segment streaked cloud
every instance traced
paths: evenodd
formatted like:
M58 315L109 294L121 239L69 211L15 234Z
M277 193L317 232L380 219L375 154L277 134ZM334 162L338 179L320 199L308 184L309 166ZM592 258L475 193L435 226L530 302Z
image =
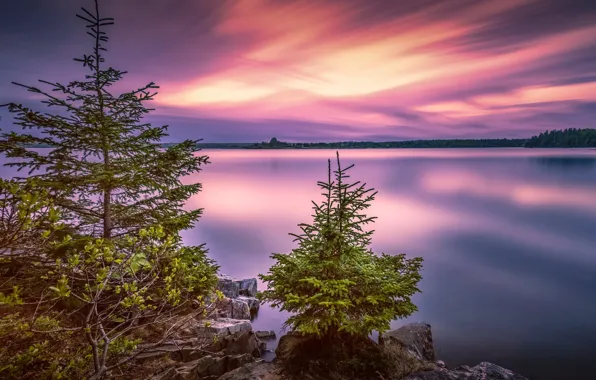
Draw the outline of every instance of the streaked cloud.
M110 53L115 65L131 69L131 83L154 79L162 88L155 102L155 122L172 117L175 135L203 136L210 140L220 138L222 131L211 130L204 120L215 120L239 140L257 140L262 135L294 140L394 139L464 137L525 137L548 128L588 127L596 113L589 105L596 102L596 70L591 63L596 57L596 7L589 2L571 0L564 5L556 0L488 0L480 2L467 0L422 1L409 4L390 1L311 1L251 0L212 2L144 2L141 11L132 2L105 1L106 11L117 18ZM7 20L14 33L10 48L16 59L31 60L37 50L25 50L14 42L22 32L47 47L41 28L27 31ZM0 80L11 74L46 76L30 63L18 68L11 61L0 67ZM52 42L64 53L67 49L66 34L74 34L82 27L74 21L59 26ZM51 57L47 78L54 72L65 78L70 71L58 67L68 64L67 58ZM65 3L74 4L73 0L61 4L61 18L72 19ZM40 13L44 6L39 1L25 0L29 5L40 4ZM333 126L321 132L319 125ZM83 39L71 44L83 46ZM42 50L43 59L51 56ZM175 123L182 117L187 123ZM261 133L253 132L259 125Z

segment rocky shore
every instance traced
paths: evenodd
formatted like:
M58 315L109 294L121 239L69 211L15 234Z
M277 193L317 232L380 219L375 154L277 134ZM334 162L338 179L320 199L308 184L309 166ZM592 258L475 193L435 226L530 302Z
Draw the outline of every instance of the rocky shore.
M288 378L283 375L281 363L284 350L293 339L291 334L282 337L276 350L277 358L271 362L266 362L262 359L267 339L275 338L275 331L253 331L250 320L258 311L260 302L255 298L257 291L257 283L256 278L237 280L222 275L217 288L227 297L217 304L216 317L210 320L195 321L170 341L165 342L159 349L139 356L140 361L158 358L168 358L170 364L153 377L152 380L280 380ZM444 362L436 358L432 335L431 326L424 323L410 323L398 329L381 334L378 343L383 350L398 350L408 356L408 360L417 360L426 370L410 374L401 380L528 380L524 377L492 363L484 362L472 367L463 365L452 369L447 367ZM390 380L379 377L374 380Z

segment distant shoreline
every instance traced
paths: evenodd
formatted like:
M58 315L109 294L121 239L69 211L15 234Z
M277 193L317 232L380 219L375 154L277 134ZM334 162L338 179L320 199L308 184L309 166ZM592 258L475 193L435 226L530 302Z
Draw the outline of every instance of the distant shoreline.
M288 142L280 141L274 137L267 141L250 143L230 142L211 143L197 142L196 149L272 149L278 150L289 149L295 150L312 149L429 149L448 148L452 149L463 148L585 148L596 148L596 129L582 129L568 128L570 129L547 131L531 138L519 139L510 139L506 138L496 139L445 139L423 140L391 141L384 142L362 141L316 142ZM31 148L51 148L51 145L38 144L25 146ZM179 143L162 143L162 147L166 148L177 145Z
M264 149L285 150L324 149L386 149L431 148L487 148L524 147L529 139L478 139L428 140L391 141L385 142L359 141L327 142L283 142L273 138L268 142L246 143L198 143L196 148L210 149L208 148L229 149L255 149L260 150ZM174 144L164 144L166 147Z

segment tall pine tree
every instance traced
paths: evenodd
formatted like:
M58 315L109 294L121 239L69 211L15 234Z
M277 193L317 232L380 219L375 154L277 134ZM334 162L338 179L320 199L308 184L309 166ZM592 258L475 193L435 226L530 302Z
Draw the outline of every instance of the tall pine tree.
M7 223L0 223L0 234L10 237L1 241L0 281L0 340L12 343L0 349L0 378L82 378L101 379L115 369L127 365L142 352L156 348L186 323L213 311L217 266L207 256L203 246L193 247L183 245L178 231L191 227L200 216L201 210L184 211L184 202L201 189L200 183L183 184L181 178L199 171L209 158L195 154L196 141L188 140L167 149L160 147L168 127L153 127L142 119L150 110L144 105L155 96L156 85L152 83L136 90L117 95L111 91L112 86L123 79L125 72L106 66L104 56L107 37L103 29L114 21L100 16L98 0L94 0L95 12L84 11L78 17L85 21L93 43L92 53L77 59L88 72L83 79L65 84L42 81L50 90L16 84L45 99L43 103L57 111L42 113L16 103L6 104L22 131L2 134L0 150L13 160L8 164L28 172L29 178L17 178L14 182L0 181L0 214ZM149 327L154 328L143 348L136 347L141 340L136 334ZM27 148L33 144L49 145L52 149L41 152ZM27 305L35 305L33 314L28 313Z
M144 105L153 99L158 87L152 82L141 88L117 95L110 88L122 79L126 73L106 65L104 55L108 38L104 30L106 26L113 24L113 18L100 18L98 1L95 0L95 13L84 10L78 17L83 20L93 41L92 53L76 59L89 73L82 79L63 84L39 80L50 89L44 90L37 87L14 83L30 92L44 97L43 103L57 111L53 113L39 112L20 104L12 103L5 105L15 116L16 123L23 131L3 134L0 151L15 159L9 165L28 170L30 176L39 177L39 183L50 189L56 205L77 231L88 235L109 238L126 234L158 223L168 230L175 231L188 228L200 217L201 210L184 211L182 206L189 197L200 191L200 183L182 184L181 177L200 171L202 165L208 163L208 157L195 155L196 141L188 140L164 150L160 144L167 133L167 126L154 127L142 120L150 110ZM26 149L30 144L44 144L53 147L49 153Z

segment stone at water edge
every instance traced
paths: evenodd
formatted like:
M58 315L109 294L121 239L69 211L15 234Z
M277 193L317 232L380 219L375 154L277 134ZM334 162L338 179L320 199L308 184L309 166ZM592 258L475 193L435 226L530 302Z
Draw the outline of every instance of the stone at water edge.
M256 315L260 307L260 302L257 298L253 297L240 296L236 299L247 303L249 307L251 315Z
M222 275L218 277L217 289L221 291L226 297L231 298L236 298L239 296L240 286L239 282L234 280L228 276Z
M195 332L200 337L206 335L229 335L241 333L248 333L252 332L252 326L249 320L239 320L227 318L219 318L221 319L203 321L202 323L195 326Z
M248 303L244 300L238 298L234 299L230 298L225 298L222 300L217 301L216 306L218 313L218 317L225 318L242 319L251 320L251 310Z
M379 339L379 344L398 344L405 347L408 351L419 359L432 362L435 361L435 354L431 328L430 324L416 322L407 324L397 329L380 334Z
M410 375L401 380L528 380L527 378L495 364L487 362L482 362L475 367L461 366L453 370L448 370L444 368L440 368L434 371L421 372Z
M238 280L234 279L229 276L225 275L219 275L218 280L217 289L221 291L226 297L231 298L236 298L240 296L252 297L256 297L257 291L257 279L255 278L242 279Z
M276 336L275 331L271 330L267 331L256 331L255 334L259 339L274 339Z
M251 297L255 297L257 293L257 279L255 278L250 278L248 279L238 280L239 286L239 294L245 296Z

